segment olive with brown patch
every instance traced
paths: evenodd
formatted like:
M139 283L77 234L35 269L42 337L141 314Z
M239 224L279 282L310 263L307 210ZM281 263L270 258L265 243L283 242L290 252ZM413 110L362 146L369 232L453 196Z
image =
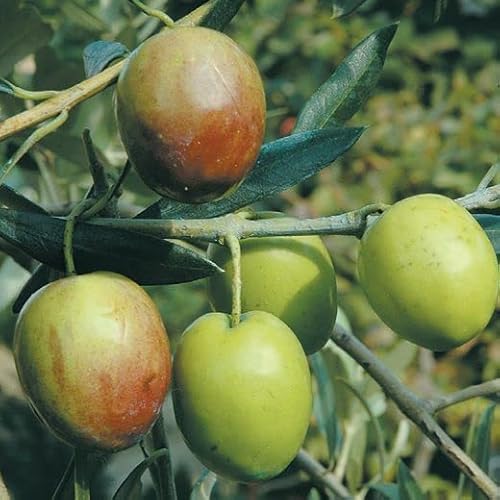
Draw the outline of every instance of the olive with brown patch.
M130 160L145 183L161 195L187 202L206 202L221 196L241 181L255 163L263 139L265 120L265 96L261 77L253 60L229 37L211 29L199 27L177 27L164 30L147 40L132 53L119 77L116 89L116 116L121 137Z
M58 437L71 445L92 450L115 451L133 445L148 431L158 416L171 380L171 359L168 338L160 315L153 301L141 287L124 276L107 272L97 272L85 275L68 277L49 284L35 293L24 306L17 321L14 339L14 353L18 374L24 390L36 412Z

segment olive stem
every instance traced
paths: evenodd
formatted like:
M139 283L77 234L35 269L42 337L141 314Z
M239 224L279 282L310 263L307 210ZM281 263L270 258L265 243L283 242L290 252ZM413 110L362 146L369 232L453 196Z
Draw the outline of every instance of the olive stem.
M20 160L29 150L32 147L38 142L51 133L58 129L66 120L68 116L68 110L63 109L58 116L53 119L34 131L22 144L11 158L5 163L0 172L0 185L2 185L7 177Z
M158 473L158 479L161 499L176 500L177 496L173 467L170 453L171 449L170 449L165 428L165 424L163 416L163 410L160 414L151 431L151 437L153 442L154 450L165 449L166 453L157 459Z
M500 169L500 163L496 163L490 167L480 182L477 188L477 192L478 191L486 189L493 180L499 171Z
M411 420L463 473L467 475L488 498L497 498L500 493L500 490L491 479L449 436L434 419L428 402L420 398L410 390L356 337L337 323L332 334L332 340L366 370L369 375L382 387L384 391L396 404L405 416Z
M138 8L145 14L149 16L154 17L158 19L167 27L172 28L175 24L172 18L164 12L157 9L151 8L149 7L139 0L130 0L128 1Z
M94 202L92 199L83 199L73 208L67 218L63 235L63 249L66 273L69 276L76 274L73 252L73 236L77 218L84 212L91 207Z
M90 490L88 470L88 453L84 450L79 448L75 448L74 473L74 500L90 500Z
M94 184L94 192L98 195L106 191L109 187L109 183L106 177L102 163L98 159L90 133L90 129L85 128L82 133L82 139L86 154L88 163L88 166L92 176Z
M39 100L44 100L58 95L60 91L49 90L43 91L32 91L19 87L15 85L11 82L5 79L0 78L0 83L2 83L9 88L8 94L20 99L36 101Z
M341 499L351 499L352 497L347 489L336 478L336 477L311 456L303 449L301 449L295 459L294 464L309 475L315 483L320 485Z
M240 323L241 309L241 289L242 285L241 276L241 249L238 237L234 233L229 233L224 238L225 245L230 249L233 267L232 286L232 305L231 318L232 328L236 327Z
M76 84L28 110L13 116L0 123L0 141L28 128L36 125L54 116L58 115L64 110L69 111L82 102L92 97L116 82L119 74L128 59L124 58L97 74ZM177 21L176 25L196 26L205 19L218 4L218 0L210 0Z
M500 398L500 378L497 378L478 385L474 385L450 394L441 396L427 401L428 408L431 413L434 414L448 407L476 397L480 397L495 396Z

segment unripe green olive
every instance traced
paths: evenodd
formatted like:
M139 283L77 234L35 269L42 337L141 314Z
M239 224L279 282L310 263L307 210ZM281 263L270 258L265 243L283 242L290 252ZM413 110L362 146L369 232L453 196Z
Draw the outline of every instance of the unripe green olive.
M18 374L23 388L36 412L59 438L74 446L94 450L113 451L133 445L148 431L158 416L171 379L171 363L168 339L160 315L153 301L139 285L120 275L107 272L97 272L89 274L64 278L47 285L32 295L22 309L17 322L14 339L14 353Z
M282 236L241 239L241 305L243 311L261 310L276 315L292 329L299 339L306 353L310 354L320 349L327 341L334 326L337 310L336 282L334 268L328 251L319 236ZM216 311L231 312L232 296L231 284L234 271L230 253L227 248L216 244L210 244L207 255L225 271L208 279L209 300ZM264 217L277 217L282 214L265 214Z
M223 476L236 481L264 480L279 474L295 457L304 439L309 424L312 402L311 380L306 356L293 332L279 319L268 313L257 311L243 314L239 325L232 327L230 316L222 313L209 313L198 319L184 332L174 358L173 400L177 422L190 449L208 468Z
M450 199L440 195L424 194L402 200L391 207L367 230L361 241L358 264L360 282L374 310L387 325L404 338L432 350L441 351L456 347L470 340L484 329L494 312L498 290L498 267L495 252L487 236L475 219L462 207Z
M263 139L265 120L265 98L262 80L254 62L235 42L222 33L202 27L176 27L163 30L147 40L132 53L119 77L116 89L116 113L121 138L132 163L146 184L161 195L188 202L205 202L221 196L241 181L255 162Z

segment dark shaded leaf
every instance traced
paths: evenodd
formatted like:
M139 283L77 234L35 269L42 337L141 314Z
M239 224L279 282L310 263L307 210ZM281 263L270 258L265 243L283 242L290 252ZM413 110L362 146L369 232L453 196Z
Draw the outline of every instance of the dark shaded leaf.
M333 12L332 17L337 18L345 16L349 14L355 10L367 0L333 0Z
M262 148L256 164L239 188L226 196L213 202L202 204L191 204L178 202L167 199L162 199L145 210L137 217L144 218L184 218L188 219L197 218L210 218L231 212L264 198L276 194L289 188L311 176L330 164L339 156L349 149L363 133L364 128L329 128L324 130L315 130L293 135L265 144Z
M83 58L86 78L88 78L101 72L112 62L127 55L129 52L126 46L118 42L104 41L100 41L93 42L85 47L83 53Z
M389 500L400 500L399 487L395 484L385 484L381 483L370 486L370 490L375 491L379 494L377 498L383 498Z
M402 460L400 460L398 470L397 478L398 482L399 494L399 498L402 500L425 500L425 496L412 475L408 468Z
M319 429L325 436L328 448L330 464L332 463L338 446L340 443L340 429L335 408L335 397L334 386L330 377L328 368L321 352L317 352L309 357L312 370L317 381L318 399L317 409L315 412L318 422Z
M89 9L72 0L65 0L61 5L61 11L64 15L65 18L73 24L86 31L92 33L99 33L109 31L109 27L99 18L92 14Z
M377 83L383 67L388 47L393 38L397 28L397 24L392 24L373 33L359 43L337 68L333 74L311 97L307 102L298 117L295 132L323 128L333 121L341 123L352 117L364 103Z
M204 16L199 25L218 30L223 30L237 13L244 1L245 0L218 0L212 9Z
M30 212L42 214L47 214L47 212L40 206L22 195L12 188L4 184L0 186L0 205L3 205L9 208Z
M471 458L488 474L489 463L491 450L491 433L494 413L496 405L492 404L486 408L486 409L481 416L476 430L473 449ZM472 500L487 500L487 498L474 484L472 487Z
M486 233L492 244L494 248L497 255L500 255L500 216L485 214L475 214L474 216Z
M200 253L185 246L142 234L83 223L78 223L75 230L73 245L76 268L80 274L97 270L108 270L122 274L143 285L153 285L177 283L195 280L216 272L219 268ZM64 220L47 216L5 209L0 209L0 236L19 248L35 259L55 269L64 270L63 246Z
M44 22L41 18L36 9L30 6L19 7L19 2L15 0L2 0L1 4L0 27L0 76L4 76L10 73L14 64L26 56L36 51L48 43L52 37L53 33L52 29L49 24Z
M161 449L154 452L135 467L119 487L113 496L113 500L134 500L141 497L141 477L148 467L149 467L160 457L167 454L167 449Z

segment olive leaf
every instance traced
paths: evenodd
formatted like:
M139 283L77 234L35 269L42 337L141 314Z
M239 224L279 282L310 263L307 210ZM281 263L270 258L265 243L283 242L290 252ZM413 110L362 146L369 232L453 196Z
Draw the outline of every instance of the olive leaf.
M185 282L205 277L221 269L202 255L202 254L183 245L126 230L109 228L79 222L76 227L73 242L73 248L76 267L79 274L99 270L108 270L122 274L143 285L153 285ZM33 258L55 269L64 270L63 244L64 220L44 215L0 208L0 236L25 252Z
M199 25L218 30L223 30L236 14L244 2L244 0L218 0L215 4L201 20Z
M384 63L388 47L393 38L397 28L397 24L392 24L374 32L357 45L338 67L330 78L313 94L299 114L295 128L295 132L299 132L324 127L332 123L341 123L352 117L362 106L378 82Z
M323 130L308 131L280 139L263 145L255 166L237 189L220 199L209 203L199 204L189 204L167 199L163 199L152 205L139 214L139 218L165 218L170 219L183 218L187 219L198 218L209 218L235 211L252 203L285 190L306 179L330 164L353 145L363 133L364 128L328 128Z
M474 216L481 226L486 233L492 244L494 248L497 255L500 255L500 216L485 214L475 214Z
M84 48L83 55L85 74L87 78L95 75L102 71L111 63L117 59L124 57L129 53L128 49L122 44L118 42L104 41L100 40L91 43Z
M42 214L47 214L44 208L33 202L18 192L14 189L3 183L0 187L0 204L6 207L20 210L30 212Z
M335 18L346 16L355 10L363 4L367 0L333 0L333 10L332 17Z
M374 498L383 498L389 500L401 500L400 496L399 491L398 485L391 483L378 483L370 486L370 491L375 491L380 495Z
M402 500L425 500L425 496L418 484L412 475L408 468L402 460L400 460L398 469L397 478L399 493L399 498Z
M212 472L205 468L197 480L192 489L190 496L190 500L210 500L212 490L217 480L217 476Z
M0 27L0 76L5 76L10 72L14 64L26 56L37 51L40 48L46 45L52 37L53 32L49 23L44 22L36 9L32 5L20 7L20 3L16 0L2 0L1 4Z
M134 468L120 486L113 496L113 500L132 500L140 497L141 487L141 477L146 470L148 468L158 459L162 456L166 455L169 452L164 448L155 451Z

